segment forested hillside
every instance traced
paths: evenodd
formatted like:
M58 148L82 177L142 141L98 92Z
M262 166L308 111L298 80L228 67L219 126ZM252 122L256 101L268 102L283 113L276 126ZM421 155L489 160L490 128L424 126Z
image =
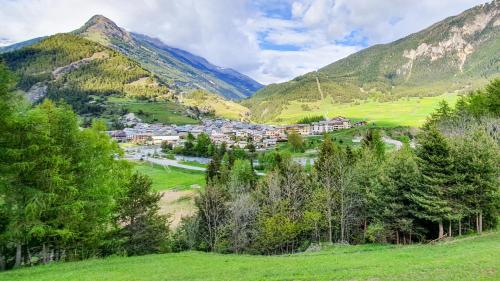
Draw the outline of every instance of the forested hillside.
M122 108L106 101L109 96L143 100L173 101L174 98L167 85L156 76L146 69L142 68L140 64L105 46L71 34L58 34L47 38L36 44L15 51L2 54L0 59L4 61L9 68L13 70L18 78L17 87L25 92L30 99L35 102L45 97L55 100L63 99L72 106L75 111L82 115L97 116L114 116L122 114ZM180 106L177 114L186 115Z
M392 101L407 97L435 96L456 91L467 91L483 85L500 74L500 62L498 54L500 47L500 1L496 0L488 4L481 5L439 22L424 30L388 44L373 46L322 68L315 72L308 73L285 83L270 85L256 93L252 98L245 100L243 104L251 109L254 119L260 121L275 120L282 112L288 112L287 105L292 101L307 103L322 100L328 103L332 103L330 111L335 111L335 104L350 103L362 100Z

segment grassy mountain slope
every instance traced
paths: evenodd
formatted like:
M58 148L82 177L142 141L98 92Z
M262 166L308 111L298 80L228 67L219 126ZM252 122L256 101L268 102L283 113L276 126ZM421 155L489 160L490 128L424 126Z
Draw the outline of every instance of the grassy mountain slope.
M248 77L233 70L221 68L211 64L204 59L182 50L168 46L157 39L134 33L130 33L119 27L112 21L102 16L97 15L92 18L79 29L73 32L75 34L110 47L141 63L147 69L158 75L162 80L183 90L204 89L217 93L227 98L237 100L248 97L263 86Z
M474 236L434 245L419 245L407 246L385 245L333 246L318 252L278 256L227 255L210 253L192 252L134 257L116 257L34 267L0 273L0 280L20 281L25 280L50 281L65 280L224 280L498 280L500 276L500 261L497 257L500 253L500 232L493 232L478 236Z
M404 97L436 96L449 92L468 90L482 85L500 73L500 58L497 53L500 48L500 1L496 0L488 4L475 7L459 15L448 18L424 30L388 44L374 46L361 51L329 65L315 72L308 73L285 83L271 85L259 91L251 98L241 103L250 108L254 119L260 121L280 120L280 115L287 114L287 107L292 100L306 104L330 97L334 100L330 111L334 112L337 104L355 103L360 100L369 100L381 102L394 101ZM304 110L304 116L312 113Z
M226 100L219 96L215 94L200 90L196 90L186 94L182 98L182 103L191 106L197 106L200 110L212 113L217 116L235 120L245 120L249 118L250 114L249 109L235 102Z
M0 55L0 59L4 61L19 77L18 88L26 92L33 101L46 96L55 100L64 99L79 113L85 115L108 115L119 114L120 108L110 106L106 98L110 96L125 97L135 99L148 99L161 100L172 103L172 94L165 83L138 63L111 49L102 45L72 34L58 34L46 38L33 45ZM179 111L179 115L186 115L185 112Z

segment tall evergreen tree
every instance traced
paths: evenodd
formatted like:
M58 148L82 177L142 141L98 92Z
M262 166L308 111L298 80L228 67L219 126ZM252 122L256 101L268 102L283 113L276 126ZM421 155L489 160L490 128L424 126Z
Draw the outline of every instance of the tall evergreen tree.
M412 236L415 232L416 228L414 224L414 214L419 207L412 201L412 195L415 190L419 188L419 183L420 175L414 153L406 142L403 147L398 151L389 159L384 167L384 171L382 179L382 186L376 195L378 201L378 205L375 209L379 212L380 219L394 235L397 244L402 240L400 236L403 235L404 243L407 237L409 244L412 240Z
M120 237L124 238L123 247L128 255L140 255L160 252L166 240L169 231L168 226L167 217L159 214L159 202L161 198L161 194L151 191L152 182L147 176L135 173L131 178L125 189L125 195L118 200L118 222L121 227L120 233Z
M417 148L417 161L421 175L421 183L419 188L415 189L411 199L419 206L415 211L415 216L437 223L439 227L439 238L444 237L444 229L443 225L445 220L450 218L451 214L449 195L453 186L453 168L449 144L443 135L434 126L430 126L421 133L418 138L419 144Z
M486 213L493 221L495 226L498 215L499 201L500 195L499 190L500 150L498 144L493 141L482 129L468 134L467 136L454 140L453 145L453 157L457 183L458 187L452 197L453 203L452 209L457 216L457 220L460 222L462 218L469 214L474 216L476 223L476 232L481 233L483 229L483 218ZM461 233L461 227L459 224L459 230Z

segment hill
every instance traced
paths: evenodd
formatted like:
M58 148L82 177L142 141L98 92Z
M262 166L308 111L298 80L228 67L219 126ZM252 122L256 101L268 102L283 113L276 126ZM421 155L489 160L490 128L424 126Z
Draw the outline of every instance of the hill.
M215 94L205 91L201 90L197 90L186 94L182 95L181 102L186 105L190 106L194 106L198 108L202 111L218 116L229 119L238 120L245 120L249 119L250 115L249 109L241 105L232 101L229 101Z
M496 0L488 4L478 6L437 23L424 30L388 44L376 45L349 56L316 71L298 77L286 83L270 85L259 91L251 98L241 103L251 109L254 119L258 121L282 121L287 114L298 113L287 108L293 102L301 103L303 115L310 115L312 110L317 114L317 109L308 105L319 101L323 104L328 103L330 107L320 113L337 116L336 107L341 104L348 104L356 108L357 103L365 101L376 102L376 107L383 108L383 103L409 97L436 96L443 94L470 90L483 85L489 80L500 74L500 60L498 54L500 47L500 1Z
M162 80L183 90L204 89L221 95L226 98L237 100L251 96L256 91L263 86L250 78L234 70L219 67L210 63L205 59L183 50L166 45L158 39L135 33L129 33L104 16L95 15L83 26L72 33L110 47L141 63L147 69L158 75Z
M500 253L500 232L494 232L479 236L475 236L442 243L435 245L416 245L408 246L382 245L332 246L318 252L278 256L225 255L196 252L185 252L173 254L153 255L138 257L116 257L34 267L0 273L0 280L20 281L25 280L49 281L64 280L499 280L500 261L497 257Z
M108 97L112 96L140 100L152 99L174 104L174 98L167 85L151 72L145 69L138 63L108 47L71 34L58 34L46 38L35 44L10 52L1 54L0 58L19 76L18 88L26 92L29 98L35 102L44 97L56 100L63 99L71 105L80 115L101 116L109 116L120 115L122 110L120 107L108 102ZM187 112L181 106L177 106L178 115L186 116Z

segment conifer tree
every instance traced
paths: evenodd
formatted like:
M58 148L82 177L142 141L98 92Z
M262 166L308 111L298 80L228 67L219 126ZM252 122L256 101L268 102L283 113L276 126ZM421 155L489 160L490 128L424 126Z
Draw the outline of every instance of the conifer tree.
M163 244L166 240L168 233L167 217L159 214L159 202L161 198L161 194L151 191L152 182L147 176L135 173L131 178L126 187L125 195L118 200L118 223L123 226L120 232L120 236L124 238L123 247L128 255L140 255L160 252Z
M428 220L437 223L439 227L439 238L444 236L443 222L450 217L451 213L450 203L448 199L450 191L453 187L453 168L449 145L447 141L444 137L434 126L430 126L419 135L419 144L417 148L417 161L419 169L421 173L421 182L418 188L414 189L411 198L416 204L415 215L420 218Z

